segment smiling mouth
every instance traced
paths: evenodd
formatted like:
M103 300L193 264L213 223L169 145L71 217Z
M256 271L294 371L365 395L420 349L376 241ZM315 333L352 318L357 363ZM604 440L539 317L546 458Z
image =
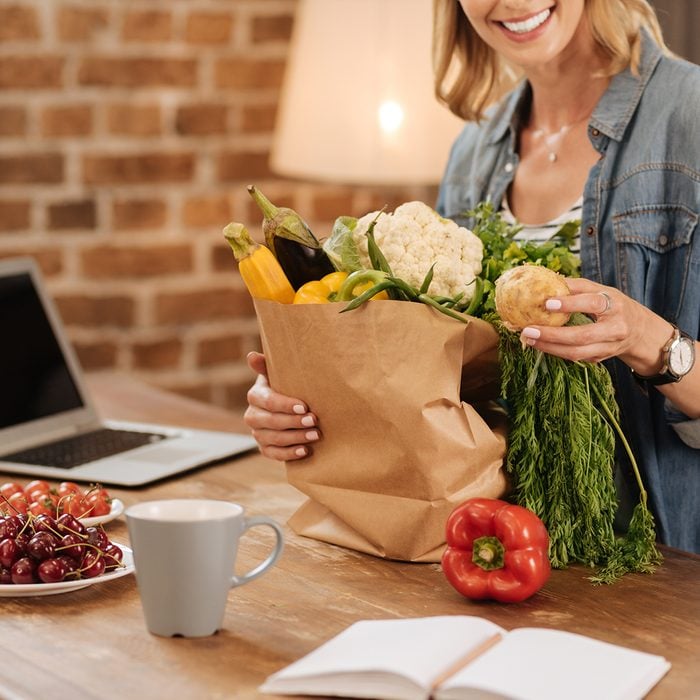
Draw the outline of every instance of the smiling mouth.
M516 22L503 21L499 23L507 29L507 30L516 34L524 34L533 31L543 24L552 15L552 8L548 8L532 16L525 20Z

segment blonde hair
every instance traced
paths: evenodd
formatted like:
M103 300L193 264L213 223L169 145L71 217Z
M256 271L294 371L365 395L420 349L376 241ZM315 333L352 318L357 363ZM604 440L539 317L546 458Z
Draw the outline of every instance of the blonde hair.
M433 65L435 80L435 94L452 112L466 120L479 120L487 107L512 87L518 77L516 71L498 56L475 32L457 0L433 0ZM637 71L640 57L641 29L646 29L665 53L671 54L665 44L657 17L647 0L585 0L585 12L595 40L609 61L604 75L615 75L629 66L633 72Z

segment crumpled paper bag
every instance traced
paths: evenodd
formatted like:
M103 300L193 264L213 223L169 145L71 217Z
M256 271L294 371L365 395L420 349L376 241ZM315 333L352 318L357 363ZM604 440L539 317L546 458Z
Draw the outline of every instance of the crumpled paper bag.
M371 302L343 314L344 303L289 305L263 300L254 300L271 386L276 390L303 400L317 416L323 438L312 446L312 455L287 464L287 481L309 497L288 522L296 533L389 559L432 562L438 561L444 548L446 519L456 506L470 497L501 497L508 487L503 467L507 433L505 417L490 404L477 402L498 396L497 333L489 323L474 318L466 325L422 304L388 300Z

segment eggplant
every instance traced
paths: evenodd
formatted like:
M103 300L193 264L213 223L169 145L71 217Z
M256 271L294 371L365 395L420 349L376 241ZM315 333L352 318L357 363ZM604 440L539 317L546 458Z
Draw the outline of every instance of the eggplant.
M336 270L318 240L304 220L292 208L276 206L254 186L250 185L247 189L251 196L263 213L263 230L266 245L274 254L295 290L308 281L321 279L325 275Z

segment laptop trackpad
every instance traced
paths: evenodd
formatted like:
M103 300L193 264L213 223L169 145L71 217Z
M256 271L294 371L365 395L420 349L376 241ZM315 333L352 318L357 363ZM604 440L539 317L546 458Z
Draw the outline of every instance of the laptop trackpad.
M183 449L173 446L155 446L146 448L140 449L132 453L126 453L120 457L125 461L148 462L158 464L168 464L182 460L188 460L201 454L201 451Z

